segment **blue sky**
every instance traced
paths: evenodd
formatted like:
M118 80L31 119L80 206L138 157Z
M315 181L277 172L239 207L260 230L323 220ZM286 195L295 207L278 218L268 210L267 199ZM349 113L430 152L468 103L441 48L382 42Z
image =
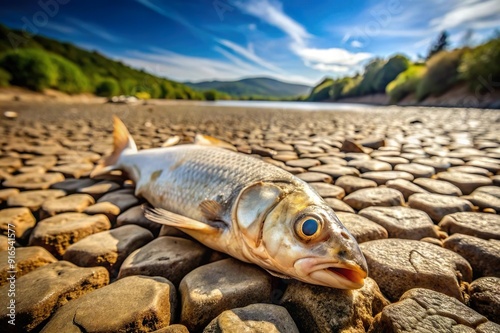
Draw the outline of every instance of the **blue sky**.
M317 1L295 0L195 0L185 1L135 0L105 1L49 0L33 1L5 1L1 4L0 21L8 26L74 43L86 49L97 50L106 55L152 73L179 81L232 80L244 77L267 76L290 82L314 84L326 76L336 77L349 75L362 70L364 64L375 56L386 57L396 53L403 53L415 59L418 54L424 55L428 52L429 46L442 30L449 31L452 47L463 44L465 33L470 29L473 33L468 43L479 43L492 36L494 30L500 28L500 0L365 0L351 1L329 0Z

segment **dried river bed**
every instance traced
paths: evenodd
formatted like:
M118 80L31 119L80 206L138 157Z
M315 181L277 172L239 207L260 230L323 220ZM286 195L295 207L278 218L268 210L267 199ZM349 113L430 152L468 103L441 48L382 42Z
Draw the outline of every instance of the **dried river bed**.
M17 111L18 119L0 119L0 323L4 332L392 332L500 332L500 147L500 112L490 110L430 108L361 108L351 111L307 111L215 106L181 102L170 105L140 105L31 103L22 101L3 103L1 111ZM254 265L245 264L207 248L177 230L147 221L142 214L143 199L134 196L134 185L118 174L104 180L87 177L97 161L111 150L111 114L116 114L127 124L140 149L160 146L171 137L180 136L180 144L192 142L196 132L211 135L232 143L241 151L288 170L313 185L359 242L369 266L370 276L361 290L344 291L275 278Z

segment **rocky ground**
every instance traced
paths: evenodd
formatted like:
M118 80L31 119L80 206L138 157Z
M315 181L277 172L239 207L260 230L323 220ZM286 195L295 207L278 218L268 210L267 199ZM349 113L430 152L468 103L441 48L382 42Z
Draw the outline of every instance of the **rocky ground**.
M2 103L3 111L17 111L18 118L0 120L0 250L0 324L4 332L393 332L500 332L500 129L499 111L432 108L391 108L352 112L309 112L207 107L185 103L172 106L138 105L29 103L21 101ZM111 114L117 114L128 125L140 148L157 147L176 134L183 143L191 142L196 133L209 134L233 143L242 153L251 154L290 171L316 188L360 243L370 269L370 276L361 290L344 291L275 278L254 265L248 265L211 250L175 230L147 221L142 215L143 200L133 195L133 184L117 174L107 179L89 179L88 175L101 156L111 151ZM15 280L10 279L12 270L17 271ZM15 242L15 251L7 248Z

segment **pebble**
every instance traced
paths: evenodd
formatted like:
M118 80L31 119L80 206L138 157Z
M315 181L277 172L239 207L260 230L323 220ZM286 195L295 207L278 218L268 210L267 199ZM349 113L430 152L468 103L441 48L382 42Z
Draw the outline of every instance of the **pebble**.
M473 281L470 286L470 304L471 308L485 316L490 320L500 325L500 277L484 277Z
M368 172L361 174L361 178L368 179L374 181L379 185L384 185L388 181L398 179L404 179L410 181L412 181L414 178L410 173L402 171L378 171L374 172Z
M8 230L14 230L16 239L24 239L28 237L32 229L36 225L36 220L29 208L23 207L17 208L9 208L0 210L0 232L3 234L8 234Z
M33 211L37 211L42 205L46 201L52 199L63 197L66 193L61 190L50 189L48 190L38 190L21 192L18 194L13 195L8 197L7 201L7 205L11 207L26 207Z
M304 159L300 159L288 161L287 160L286 165L293 167L299 167L307 169L311 167L317 166L321 164L321 162L315 159L307 158L302 158Z
M62 173L54 172L52 173L47 173L43 174L35 173L29 173L19 174L12 177L4 181L2 185L5 187L11 187L26 190L35 190L48 189L52 185L59 182L63 181L65 179Z
M6 312L2 311L0 317L0 323L6 330L2 332L28 332L36 329L58 309L66 304L70 301L78 298L108 284L109 278L107 271L101 267L81 268L65 261L58 261L39 268L35 271L16 279L16 325L14 326L7 324L9 318ZM8 307L9 298L3 296L0 300L0 306L4 309ZM1 295L7 295L9 286L7 285L0 287Z
M372 188L362 189L357 191L350 194L344 198L344 202L356 210L360 210L367 207L374 206L399 206L404 205L404 198L401 192L394 189L388 188Z
M50 171L57 172L62 174L67 177L75 178L79 178L83 176L89 176L94 167L93 163L84 162L82 163L70 163L61 165L57 165L51 168Z
M486 318L455 299L439 292L427 289L419 288L415 288L405 293L398 302L385 307L382 312L377 315L368 333L426 332L446 333L444 332L485 333L500 332L500 326L488 321Z
M341 199L345 196L345 192L343 188L335 185L323 183L310 183L309 185L313 187L317 192L318 194L324 198L334 198Z
M377 187L377 183L371 180L361 178L353 176L342 176L336 180L335 185L339 186L343 188L347 194L349 194L361 189L372 188L373 188Z
M474 277L477 278L485 276L493 276L500 277L500 242L496 241L491 241L463 234L454 234L443 241L443 246L459 254L468 260L473 269Z
M330 207L336 212L343 212L354 213L354 210L348 205L341 200L336 198L324 198L325 203Z
M471 194L480 193L485 193L493 196L499 199L500 199L500 187L496 186L483 186L478 188Z
M320 333L337 332L363 332L370 327L373 320L373 315L381 311L383 307L387 306L389 303L382 294L378 286L371 278L366 278L364 286L360 289L350 291L306 284L295 280L290 280L286 290L279 304L286 308L296 323L301 332L316 332Z
M464 199L451 196L436 194L417 193L411 196L408 201L408 205L412 208L421 210L427 213L436 224L447 215L459 212L473 211L473 204Z
M460 212L445 216L438 225L444 231L451 235L457 233L473 236L484 239L493 239L500 240L500 215L474 212Z
M61 307L42 330L41 333L60 332L144 332L149 332L166 327L177 317L175 312L177 301L175 288L167 279L159 277L131 276L119 280L109 285L82 296Z
M200 267L187 274L182 280L179 287L182 303L180 318L180 323L186 326L189 331L200 331L209 324L211 320L224 311L239 307L243 307L254 303L269 302L271 298L271 276L256 266L243 263L235 259L230 258L214 262Z
M140 226L149 230L156 236L158 235L163 225L155 222L153 222L146 218L144 214L144 208L141 206L134 206L119 215L116 220L116 226L118 227L123 225L134 224Z
M97 201L98 203L105 202L109 202L113 204L119 208L121 213L130 208L139 204L139 199L132 194L127 190L119 190L121 191L116 191L108 193L103 196Z
M357 169L350 167L338 165L328 164L327 164L319 166L313 167L308 170L311 172L318 172L326 174L330 176L335 179L336 179L342 176L349 175L358 176L361 174L360 173Z
M391 180L386 183L386 186L393 189L397 190L402 193L406 201L407 200L408 200L410 196L416 193L428 193L428 192L417 185L407 180L401 179L394 179L396 180Z
M8 189L0 189L0 205L7 201L9 197L19 194L21 192L17 189L12 188Z
M392 166L388 163L376 160L353 160L348 162L347 166L356 168L362 173L378 171L388 171L392 170Z
M471 193L479 187L483 186L487 186L492 184L492 180L489 178L484 176L462 172L454 172L441 172L436 175L437 179L446 181L456 186L460 189L462 193L466 195Z
M0 251L0 287L8 282L7 278L10 276L9 271L16 271L16 278L23 276L38 268L57 261L58 260L42 247L34 246L24 247L16 248L15 253L15 260L14 267L11 267L8 259L10 251Z
M395 238L419 240L426 237L439 238L439 235L433 222L425 212L407 207L369 207L360 211L359 215L363 216L385 228L387 230L389 238Z
M49 169L57 164L57 156L47 155L45 156L38 156L30 159L25 162L25 165L30 166L41 166L46 169Z
M458 166L452 167L447 170L449 172L458 172L474 174L488 177L492 174L486 169L478 167L476 167L468 165L464 165L462 166Z
M65 252L63 258L79 266L84 267L102 266L108 270L112 276L117 275L121 265L126 258L134 251L143 246L152 240L153 236L150 231L136 225L128 225L109 230L103 231L90 235L68 247Z
M100 182L85 186L81 186L76 190L80 193L84 193L90 195L95 199L97 200L98 199L104 195L109 192L112 192L119 189L120 185L115 182L109 181L102 181Z
M91 205L95 202L93 198L89 195L85 194L73 194L68 196L60 198L45 201L42 205L40 214L40 218L44 218L67 212L83 212L87 207Z
M104 215L110 220L111 224L115 225L116 220L120 213L120 208L113 204L109 202L102 202L89 206L83 210L83 213L90 215L95 215L102 214Z
M343 143L340 149L340 151L345 152L362 153L366 153L367 151L363 146L356 142L352 140L346 139Z
M399 164L394 167L394 170L399 171L403 171L411 174L416 178L429 178L435 174L435 170L433 167L416 163L410 163L408 164Z
M197 242L177 237L162 236L156 239L136 250L128 256L121 266L118 276L120 278L132 275L161 276L166 278L176 286L178 286L183 277L194 269L207 262L210 254L211 250Z
M304 172L306 173L302 173L296 174L296 176L306 182L318 182L331 183L333 179L332 178L332 177L324 173L316 172Z
M412 240L390 238L365 242L360 245L369 267L370 277L376 281L384 295L392 301L396 301L405 292L413 288L426 288L438 291L453 297L463 302L464 298L462 292L463 284L472 281L472 268L464 258L452 251L424 242Z
M111 225L107 217L103 215L95 215L91 216L83 213L64 213L43 220L38 223L31 234L29 242L29 246L40 246L45 248L56 257L61 258L69 246L90 235L110 229Z
M467 196L465 196L461 197L471 202L474 206L478 206L481 209L486 209L488 208L493 209L497 212L500 212L500 198L498 198L492 195L482 192L478 192L474 191L474 192Z
M451 196L461 196L462 194L461 190L456 186L446 181L439 180L435 179L423 178L418 178L414 180L415 184L428 191L435 194L439 194Z
M96 183L96 181L92 179L87 178L81 179L75 179L71 178L69 179L65 179L64 181L56 183L52 185L51 186L52 189L57 189L65 191L68 194L72 194L77 192L79 188L83 187L90 186Z
M203 331L203 333L236 332L274 332L299 333L297 326L286 309L280 306L271 304L257 303L244 307L227 310L223 312L209 323L209 324Z
M385 228L378 224L373 222L366 218L357 214L341 212L336 212L336 214L339 219L354 237L358 243L361 243L372 240L388 238L388 233Z
M373 158L375 158L377 160L388 163L394 168L397 165L408 164L409 162L409 160L399 156L378 156ZM406 170L397 170L400 171L408 171ZM372 156L373 157L373 153Z

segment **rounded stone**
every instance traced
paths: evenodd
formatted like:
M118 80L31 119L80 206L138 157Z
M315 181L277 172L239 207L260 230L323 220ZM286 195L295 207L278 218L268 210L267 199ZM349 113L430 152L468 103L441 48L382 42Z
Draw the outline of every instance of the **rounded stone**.
M360 245L368 264L370 275L377 283L384 294L392 301L396 301L405 292L413 288L426 288L438 291L464 302L462 291L464 283L472 281L472 268L464 258L452 251L424 242L412 240L390 238L365 242Z
M447 171L452 172L458 172L474 174L488 177L492 174L486 169L478 167L476 167L468 165L464 165L462 166L457 166L449 168Z
M118 276L120 278L132 275L161 276L166 278L176 286L178 286L183 277L191 271L208 261L211 250L196 242L181 238L164 236L156 239L136 250L128 256L121 266Z
M435 174L435 171L433 167L426 165L419 164L415 163L410 163L408 164L399 164L394 167L394 170L407 172L411 174L416 178L420 178L421 177L425 178L429 178Z
M411 196L408 201L408 205L412 208L419 209L427 213L434 222L438 223L445 216L454 213L472 211L473 207L472 203L464 199L446 195L418 193Z
M370 278L366 278L364 286L360 289L354 290L344 290L307 284L294 280L290 280L286 289L280 301L280 305L286 308L296 323L301 332L319 332L323 333L332 332L365 332L370 326L373 319L373 315L381 311L389 303L382 294L376 283ZM278 290L277 295L281 295Z
M20 206L27 207L31 210L34 211L38 210L45 201L52 199L63 197L66 193L61 190L49 189L51 190L40 190L28 191L22 192L18 194L10 196L7 201L7 205L11 207L18 207Z
M38 223L31 234L29 242L30 246L42 246L55 256L60 258L65 252L70 245L86 237L95 233L110 229L111 225L107 217L103 215L95 215L91 216L86 214L78 213L64 213L43 220Z
M92 196L94 199L98 199L105 194L119 189L120 185L114 182L110 181L100 181L102 182L92 184L87 186L81 186L76 190L80 193L84 193Z
M387 231L380 225L371 221L368 219L356 214L350 213L340 212L336 212L337 216L342 223L349 231L358 243L379 239L383 239L388 237Z
M42 210L40 215L42 219L46 217L54 216L54 215L67 212L83 212L86 208L94 203L94 199L90 196L86 194L73 194L68 196L60 198L48 200L43 203L41 208Z
M426 237L439 238L439 235L433 222L427 214L420 210L404 207L368 207L359 212L360 215L384 227L387 231L390 238L395 238L419 240Z
M477 278L485 276L493 276L500 277L500 242L493 240L486 240L471 236L462 234L454 234L444 240L443 245L444 247L457 253L463 257L469 262L473 269L474 277Z
M22 239L27 237L36 223L36 219L28 208L24 207L18 208L9 208L0 210L0 232L3 234L8 234L8 230L14 230L16 239Z
M65 191L68 194L72 194L76 192L77 192L78 188L82 187L89 186L96 183L96 181L92 179L86 178L82 179L65 179L64 181L56 183L52 185L51 186L52 189L57 189Z
M400 206L404 204L404 198L402 194L398 191L394 189L388 188L369 188L359 190L350 194L344 198L344 202L356 210L360 210L367 207L374 206Z
M500 277L483 277L472 282L470 286L470 304L471 308L500 325Z
M63 181L65 179L62 173L54 172L52 173L47 173L43 174L35 173L27 173L16 175L3 182L3 187L10 187L22 189L27 190L37 190L48 189L52 185L59 182Z
M441 172L436 175L437 179L446 181L456 186L466 195L471 193L479 187L483 186L487 186L492 184L492 180L489 178L484 176L462 172Z
M332 181L332 177L326 174L318 172L304 172L306 173L302 173L296 174L296 176L306 182L318 182L331 183Z
M180 283L179 290L182 300L180 323L186 326L191 331L199 331L208 325L210 321L224 311L239 307L243 307L254 303L269 302L271 298L271 276L256 266L243 263L232 258L217 261L200 267L187 274Z
M209 324L203 331L203 333L236 332L276 332L299 333L297 326L290 315L285 308L277 305L260 303L249 305L245 307L223 311L219 316L212 320Z
M414 178L410 173L402 171L379 171L375 172L368 172L361 174L361 178L372 180L376 182L379 186L384 184L388 181L396 179L404 179L410 181L412 181Z
M348 175L359 176L360 174L358 170L354 168L345 166L330 164L326 164L319 166L313 167L308 170L311 172L318 172L326 174L330 176L335 179L336 179L342 176Z
M473 236L485 239L493 239L500 240L500 215L474 212L457 212L459 213L450 214L446 216L440 221L439 226L441 229L451 235L457 233Z
M397 190L402 193L406 201L412 195L416 193L428 193L428 192L415 184L407 180L401 179L394 179L396 180L391 180L386 183L386 187L394 189Z
M102 268L97 267L89 268L80 268L68 262L62 261L58 261L47 265L36 270L36 271L21 277L16 280L16 325L14 326L7 324L9 317L5 311L0 316L0 322L5 329L5 332L33 331L54 313L59 308L69 302L108 284L109 280L108 273ZM7 308L9 299L4 296L0 302L1 308ZM0 287L0 292L7 295L9 286Z
M324 198L325 203L330 207L336 212L343 212L354 213L354 211L351 207L341 200L336 198Z
M496 185L498 186L485 186L477 188L472 194L479 193L485 193L493 196L499 199L500 199L500 186Z
M475 191L469 195L461 197L469 201L475 206L479 207L481 209L492 209L496 211L496 212L500 212L500 198L498 198L492 195L482 192L477 192Z
M124 225L133 224L140 226L149 230L154 234L152 235L158 235L163 225L155 222L151 221L145 217L144 213L144 209L141 205L139 206L135 206L130 208L118 216L116 220L116 226L120 226Z
M432 193L453 196L461 196L462 194L460 189L454 185L448 182L440 180L435 179L423 178L417 178L413 182L422 188Z
M342 176L336 180L335 185L339 186L343 188L347 194L349 194L358 190L368 188L373 188L377 187L377 183L371 180L365 179L359 177L351 176Z
M322 183L310 183L310 184L322 198L334 198L341 199L345 196L345 192L344 189L338 186L330 184Z
M135 225L127 225L115 229L104 231L90 235L79 241L69 246L66 250L63 257L64 259L82 267L86 267L101 266L106 268L113 276L117 275L121 265L126 258L135 250L143 246L152 240L153 236L150 231Z
M105 202L109 202L113 204L119 208L121 213L130 208L139 204L139 199L132 194L129 190L125 189L126 190L120 190L108 193L104 195L97 201L98 203Z
M311 167L318 166L322 163L321 162L315 159L305 158L301 159L300 159L288 161L287 160L286 165L293 167L299 167L307 169Z
M382 312L378 314L368 332L373 333L421 332L443 332L486 333L499 332L500 326L489 321L483 316L460 302L454 298L433 290L420 288L416 288L408 291L401 298L399 302L390 305L384 308Z
M174 321L177 300L174 286L166 278L158 277L132 276L117 281L109 285L82 296L60 308L43 329L42 333L58 332L77 333L84 332L149 332L166 327Z
M384 171L388 171L392 170L392 166L388 163L376 160L365 160L367 161L359 160L353 160L348 162L347 166L357 168L361 173L365 172Z
M48 251L41 247L35 246L30 246L26 247L22 247L16 248L14 253L12 250L8 251L0 251L0 287L8 282L7 278L10 276L9 271L16 271L16 278L19 278L38 268L57 261L55 257L51 255ZM13 255L14 259L13 268L9 260L9 255Z
M59 165L54 166L49 170L51 171L60 173L67 177L75 178L79 178L85 176L89 176L94 167L93 163L85 162L78 162L76 163L70 163Z

